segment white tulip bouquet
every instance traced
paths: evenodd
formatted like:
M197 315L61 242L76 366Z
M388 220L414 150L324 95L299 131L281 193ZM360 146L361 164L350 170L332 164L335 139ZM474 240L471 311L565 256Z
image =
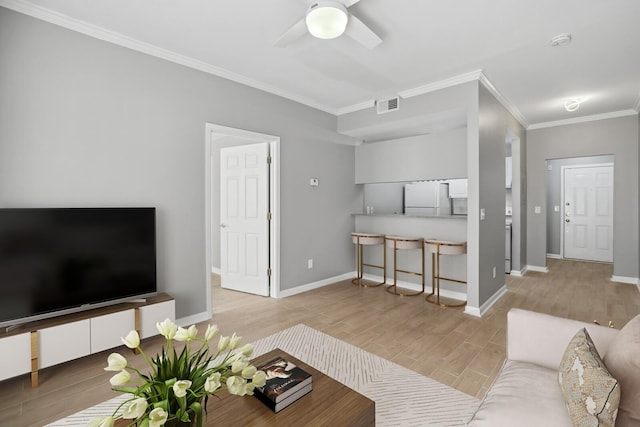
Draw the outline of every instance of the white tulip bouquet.
M198 427L202 426L203 413L208 397L217 393L225 387L229 393L240 396L253 394L254 388L265 385L266 376L249 363L249 357L254 352L251 343L238 348L241 338L234 333L232 336L220 336L215 354L210 351L209 344L218 333L217 325L209 325L202 339L198 338L195 324L185 330L167 319L156 324L158 331L167 339L160 355L150 359L140 348L140 337L134 329L122 341L129 348L140 352L151 369L150 373L146 374L129 365L125 357L115 352L108 356L108 365L104 370L117 372L110 380L113 391L129 393L133 396L121 404L111 416L92 420L91 427L112 427L117 419L131 420L128 426L157 427L179 421L187 423L191 422L190 413L195 417L195 422ZM172 341L186 342L183 349L178 353ZM192 351L191 347L193 342L200 343L198 350ZM132 373L137 376L137 381L131 378Z

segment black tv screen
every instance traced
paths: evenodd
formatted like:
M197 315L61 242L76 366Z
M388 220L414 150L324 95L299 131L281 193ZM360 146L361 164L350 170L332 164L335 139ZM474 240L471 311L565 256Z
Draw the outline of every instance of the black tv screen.
M18 209L0 209L0 326L12 325L65 313L101 306L134 298L153 295L156 291L155 208L22 208Z

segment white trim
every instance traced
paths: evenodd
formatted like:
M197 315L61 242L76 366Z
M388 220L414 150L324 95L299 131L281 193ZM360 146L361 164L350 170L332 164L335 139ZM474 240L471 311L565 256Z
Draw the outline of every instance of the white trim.
M640 112L640 92L639 92L635 102L633 108L636 112Z
M638 111L632 109L628 110L625 110L594 115L578 117L554 121L545 122L529 125L527 130L532 130L552 127L573 124L581 123L600 120L629 116L638 114Z
M212 259L211 223L212 215L211 209L212 203L211 197L212 191L211 185L212 175L211 159L214 153L215 141L212 134L222 134L262 142L270 142L270 154L272 159L270 177L270 210L272 217L270 224L270 266L271 270L270 293L271 298L278 298L280 293L280 137L271 135L213 124L206 122L205 129L205 243L206 271L213 272ZM212 316L211 274L206 273L207 293L207 310Z
M212 267L211 270L212 274L221 275L221 269L218 267Z
M185 317L178 319L174 322L179 326L183 327L187 327L201 322L206 322L211 320L212 316L206 312L203 312Z
M336 108L321 104L312 99L298 95L217 66L165 49L83 21L79 20L49 9L26 2L14 0L0 0L0 6L5 7L24 14L86 35L101 40L194 69L226 79L288 99L337 116Z
M481 317L507 292L507 288L504 284L500 289L489 298L480 308L468 306L468 304L465 308L464 313L477 317Z
M524 270L511 270L510 275L516 277L524 277L527 271L527 266L526 266L522 269Z
M549 272L548 267L544 266L538 266L528 265L524 268L526 268L526 270L537 272L547 273Z
M563 256L560 254L553 254L547 253L546 256L546 258L557 259L563 259Z
M508 110L521 125L526 129L528 128L529 124L524 116L516 106L501 93L485 75L481 72L479 80L488 91L502 104L504 108Z
M479 69L473 71L423 85L410 89L398 92L399 96L406 99L450 87L469 82L479 80L483 70Z
M377 101L373 100L369 100L356 104L340 108L336 111L336 115L340 116L341 115L374 107Z
M630 284L637 284L639 283L639 279L635 277L629 277L612 275L610 279L610 281L614 282Z
M356 276L356 272L354 271L315 282L303 285L297 286L293 288L280 291L278 298L282 298L289 297L295 295L313 290L319 288L337 283L345 280L350 279Z

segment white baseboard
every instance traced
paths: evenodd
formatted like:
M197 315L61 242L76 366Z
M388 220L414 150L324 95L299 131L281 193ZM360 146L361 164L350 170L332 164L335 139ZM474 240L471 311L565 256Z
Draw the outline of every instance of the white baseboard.
M536 266L528 265L524 268L527 270L538 272L548 273L549 269L545 266Z
M546 256L547 258L558 259L563 259L563 257L561 255L557 254L551 254L547 253Z
M206 313L208 312L202 312L182 318L176 319L175 323L179 326L183 327L187 327L201 322L210 321L212 317Z
M442 280L440 290L440 294L442 297L454 299L458 300L463 301L467 299L467 293L452 291L442 287L448 282ZM413 291L417 291L421 290L421 284L414 283L398 280L397 285L398 287ZM365 274L362 276L366 279L379 282L382 281L382 276L373 275ZM431 290L431 284L429 283L425 285L425 291L430 294ZM387 285L393 284L393 278L391 277L386 280Z
M291 289L281 290L280 291L277 298L283 298L291 296L319 288L352 278L356 276L356 271L325 279L315 282L304 285L298 286Z
M213 267L212 265L212 273L214 274L221 275L221 269L217 267Z
M524 277L527 271L527 266L526 266L521 270L511 270L510 275L517 277Z
M610 281L614 282L630 284L634 284L638 285L639 280L637 279L639 278L632 277L628 277L612 275L610 279Z
M506 285L504 285L495 293L483 304L479 308L470 306L469 305L465 306L465 313L477 317L481 317L502 297L507 291Z

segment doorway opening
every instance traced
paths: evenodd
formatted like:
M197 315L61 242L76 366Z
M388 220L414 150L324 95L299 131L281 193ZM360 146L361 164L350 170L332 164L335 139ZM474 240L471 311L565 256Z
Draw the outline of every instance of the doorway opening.
M221 193L220 188L221 152L223 148L247 146L262 143L267 145L270 158L270 162L268 166L268 201L270 221L268 223L268 244L266 257L268 265L268 271L264 271L265 275L270 274L269 279L270 284L268 292L269 297L278 297L280 290L279 248L280 244L280 161L280 137L259 133L207 123L206 127L205 150L205 223L207 311L210 316L213 312L213 307L211 287L211 273L221 274L221 234L220 201Z
M547 258L574 259L602 262L613 262L613 181L614 155L597 156L546 160L546 190Z

